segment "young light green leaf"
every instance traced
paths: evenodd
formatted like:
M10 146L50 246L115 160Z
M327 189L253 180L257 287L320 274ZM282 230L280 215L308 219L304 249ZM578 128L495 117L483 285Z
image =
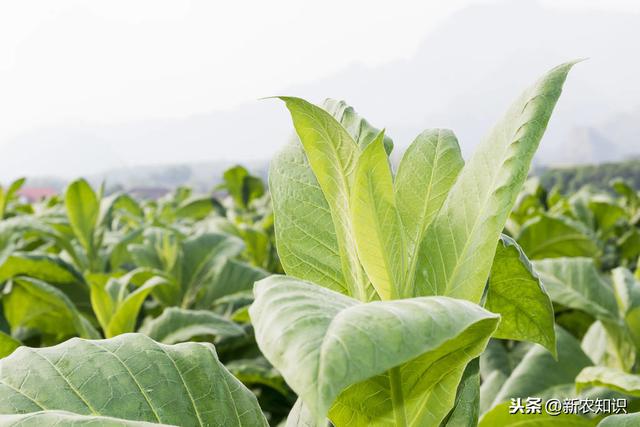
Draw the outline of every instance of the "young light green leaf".
M502 318L494 336L498 338L532 342L540 344L546 348L555 356L556 350L553 307L550 298L526 256L514 240L503 234L498 245L489 278L485 307L489 311L500 314Z
M113 314L110 318L107 326L104 330L106 338L110 338L122 334L134 331L138 315L141 307L147 297L157 286L166 285L168 281L161 277L155 276L148 280L143 285L132 292L127 294L122 301L116 301Z
M555 68L530 88L517 100L478 148L453 185L441 209L435 217L421 243L420 255L426 262L418 273L416 283L416 295L446 295L463 298L476 302L481 298L500 234L504 227L509 213L526 178L532 158L542 137L553 109L560 95L563 84L573 63L568 63Z
M92 251L94 242L94 233L98 218L100 206L96 194L86 180L80 179L71 183L67 188L65 194L65 204L69 221L74 233L86 251Z
M351 203L353 227L359 258L378 295L383 300L395 299L409 296L405 289L404 277L406 265L406 258L402 227L396 206L393 188L393 179L388 159L383 144L383 132L366 147L358 159L354 180Z
M576 378L576 386L578 391L588 387L604 387L621 392L628 395L633 396L640 397L640 376L624 372L614 368L595 366L584 368Z
M453 184L464 164L456 137L450 130L442 129L435 129L422 132L405 151L399 166L395 181L396 202L405 233L409 267L407 280L408 286L412 286L420 260L417 252L427 228L441 207L449 190Z
M211 335L219 337L234 336L244 335L243 328L228 320L210 311L202 310L191 310L171 307L164 310L162 314L144 325L139 332L143 333L156 341L168 344L172 344L188 341L195 337L205 335Z
M304 149L309 164L315 176L330 209L339 250L343 275L350 294L361 300L366 300L367 283L357 255L350 208L351 190L359 149L358 145L342 125L326 111L299 98L281 97L290 111L295 129Z
M429 425L440 422L452 408L458 383L467 363L481 352L497 325L498 317L471 303L444 297L430 297L369 303L365 304L335 292L288 277L272 276L256 283L255 300L249 311L255 329L257 342L264 355L281 373L291 388L299 394L318 422L322 422L331 407L330 419L339 424L351 420L375 417L372 422L392 419L399 409L413 425ZM393 367L401 377L395 388L391 385L388 373ZM404 399L390 399L391 393L400 394Z
M564 257L595 257L599 250L594 240L566 219L561 217L552 217L545 214L536 217L524 224L516 239L530 259L540 259Z
M50 410L61 410L80 415L116 417L126 420L169 424L203 426L208 425L267 426L254 395L227 371L219 360L213 346L205 343L189 343L172 346L160 344L141 334L126 334L107 340L92 341L73 339L53 347L36 349L21 347L10 356L0 361L0 414L16 414Z

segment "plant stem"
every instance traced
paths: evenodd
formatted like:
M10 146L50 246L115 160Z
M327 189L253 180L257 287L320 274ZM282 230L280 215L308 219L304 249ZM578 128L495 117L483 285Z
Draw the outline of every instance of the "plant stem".
M398 427L404 427L408 426L406 417L402 387L402 382L400 368L396 367L389 370L389 376L391 396L393 409L395 420L395 425Z

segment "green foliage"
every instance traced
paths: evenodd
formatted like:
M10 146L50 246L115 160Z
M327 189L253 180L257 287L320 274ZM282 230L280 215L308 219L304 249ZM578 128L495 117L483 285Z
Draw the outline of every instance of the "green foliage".
M499 317L479 306L491 274L487 304L505 315L498 337L540 342L555 352L552 304L525 255L512 240L498 248L499 239L572 63L553 69L521 96L484 141L464 168L456 139L450 131L426 131L413 142L394 177L388 158L391 145L385 136L344 106L328 101L324 109L297 98L283 97L299 138L273 159L270 174L278 252L287 276L273 276L255 284L255 299L249 311L260 349L301 399L291 413L289 424L318 425L328 417L334 425L472 425L479 412L479 378L467 364L482 353L490 337L496 333ZM526 293L535 313L527 317L509 305L510 301Z

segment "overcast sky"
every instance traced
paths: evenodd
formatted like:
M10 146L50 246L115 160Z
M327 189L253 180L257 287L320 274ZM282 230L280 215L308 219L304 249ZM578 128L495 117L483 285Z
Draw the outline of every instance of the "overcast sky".
M294 0L262 1L112 0L101 1L63 0L20 1L0 2L0 145L12 135L41 126L71 123L112 123L138 119L187 116L195 113L232 108L243 102L276 93L283 88L312 81L340 70L354 62L373 66L411 56L428 33L454 12L478 0L404 1L357 1L329 0L314 2ZM640 12L640 2L633 0L550 0L542 2L553 7L603 9Z

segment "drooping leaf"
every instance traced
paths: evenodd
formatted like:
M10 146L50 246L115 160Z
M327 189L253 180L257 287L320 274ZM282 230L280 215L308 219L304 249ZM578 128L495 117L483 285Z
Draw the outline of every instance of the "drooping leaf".
M4 313L14 335L19 331L34 329L45 335L55 337L55 341L76 335L86 338L99 338L98 334L88 321L84 319L70 299L58 289L39 280L26 277L12 279L10 292L2 298Z
M160 344L141 334L126 334L107 340L92 341L73 339L55 347L35 349L21 347L10 356L0 361L0 414L30 413L46 410L61 410L80 415L114 417L126 420L182 425L210 425L267 426L253 393L248 390L222 366L212 345L203 343L189 343L172 346Z
M206 284L201 295L196 301L196 308L209 309L216 300L225 296L252 289L255 282L269 275L266 271L252 266L246 263L232 259L228 259L214 274L211 281Z
M553 258L533 262L534 267L552 300L567 307L582 310L599 319L609 319L615 322L618 318L618 308L611 285L601 278L591 258Z
M568 333L561 328L557 328L557 342L558 356L557 360L547 351L543 347L537 346L532 347L520 363L514 370L495 397L492 406L498 405L504 402L509 402L511 398L546 397L553 396L554 390L563 385L569 385L572 389L575 378L583 368L593 364L580 348L580 343Z
M485 308L492 312L500 314L502 318L494 337L499 338L534 342L542 345L554 355L556 354L553 307L549 296L541 283L530 262L515 241L507 236L503 235L497 247L489 279Z
M516 239L527 255L531 259L540 259L566 257L592 257L596 256L598 252L598 248L593 239L585 234L578 228L565 219L554 217L547 215L541 215L525 223Z
M471 303L444 297L431 297L368 303L363 303L335 292L288 277L272 276L256 283L255 302L249 309L258 345L265 356L281 373L291 388L302 397L317 421L322 421L331 408L329 418L339 424L348 420L354 425L393 420L395 410L403 410L411 425L429 425L440 422L453 406L458 384L467 363L481 352L499 320L496 316ZM395 408L390 398L391 388L387 371L395 368L401 377L399 391L404 397L404 404Z
M67 188L65 194L65 204L69 221L72 228L76 236L84 248L88 251L92 250L94 242L94 231L97 224L99 213L99 202L96 194L86 180L80 179L71 183Z
M234 336L244 335L243 328L228 320L212 312L204 310L191 310L171 307L164 310L161 315L144 325L139 331L150 337L156 341L168 344L173 344L188 341L195 337L205 335L211 335L219 337Z
M422 132L405 151L399 166L395 181L395 187L397 206L401 217L406 239L408 264L408 273L407 281L410 286L414 279L419 260L417 252L427 228L442 205L449 190L453 184L464 164L456 137L451 131L444 129L434 129Z
M404 277L406 266L403 233L393 191L393 179L388 159L383 144L383 132L367 146L358 158L354 180L351 205L353 226L359 258L378 295L383 300L410 296L405 289Z
M640 397L640 376L624 372L617 369L599 366L584 368L576 378L576 386L578 391L588 387L604 387L621 392L628 395Z
M504 227L509 213L526 178L531 161L541 139L553 109L560 95L563 84L573 63L568 63L553 69L524 93L511 107L506 114L477 148L473 156L463 169L452 187L442 207L431 224L421 244L420 255L424 261L417 275L417 295L447 295L478 302L481 298L500 234Z

